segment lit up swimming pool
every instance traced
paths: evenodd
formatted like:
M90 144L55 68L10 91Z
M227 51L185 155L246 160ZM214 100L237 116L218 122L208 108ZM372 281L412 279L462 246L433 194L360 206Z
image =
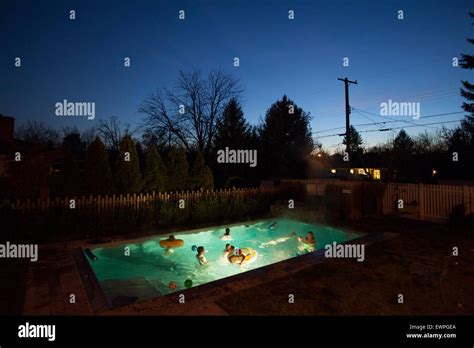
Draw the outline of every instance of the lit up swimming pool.
M197 231L176 233L173 237L184 242L183 246L169 249L161 247L159 242L168 236L158 236L142 242L125 244L119 246L98 248L90 250L98 258L94 261L87 258L106 296L111 300L123 296L141 300L166 294L231 276L311 252L311 248L296 237L289 236L295 231L296 236L306 237L307 231L313 231L316 242L316 250L322 249L327 244L344 242L361 236L356 234L326 226L311 224L289 219L272 219L245 225L230 225L230 240L221 239L225 232L225 226ZM241 265L231 263L223 253L227 243L251 255ZM208 264L201 265L196 256L198 246L203 246L206 251L204 255Z

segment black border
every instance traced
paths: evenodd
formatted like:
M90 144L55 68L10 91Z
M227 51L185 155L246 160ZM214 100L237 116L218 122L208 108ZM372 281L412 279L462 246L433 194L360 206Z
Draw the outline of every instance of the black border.
M376 344L442 345L446 346L459 345L472 347L474 340L474 323L473 316L311 316L304 317L292 316L230 316L226 317L178 316L146 316L136 317L104 316L30 317L0 317L0 344L2 348L12 345L25 344L43 345L72 344L88 345L92 344L109 345L126 344L132 346L151 344L156 346L165 345L217 345L226 346L234 343L244 348L247 344L269 345L282 344L290 346L297 344L307 344L313 346L317 344ZM409 329L409 324L416 325L425 324L438 325L447 324L456 326L456 330L432 330L431 333L456 333L456 338L430 339L408 339L405 334L418 332ZM56 324L56 340L50 343L46 338L18 338L18 326L27 323L40 325L49 324Z

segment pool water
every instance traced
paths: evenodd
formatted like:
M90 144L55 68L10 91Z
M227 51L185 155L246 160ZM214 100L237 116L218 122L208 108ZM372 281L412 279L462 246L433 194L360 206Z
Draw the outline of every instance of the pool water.
M96 261L88 259L107 297L111 302L115 298L124 296L138 300L154 297L185 289L185 282L193 287L295 257L311 251L295 238L288 238L293 231L298 236L306 237L307 231L313 231L316 241L316 250L322 249L326 244L339 243L359 237L359 235L323 225L309 224L299 221L287 219L272 219L230 227L232 240L222 240L226 226L189 233L184 232L174 234L175 238L184 240L184 246L167 251L159 245L159 241L168 237L164 236L155 237L140 243L92 249L93 254L98 257ZM253 248L257 253L257 257L241 266L230 263L223 253L227 242L238 248ZM197 252L192 250L194 246L202 246L206 249L205 257L209 263L201 266L196 258ZM129 249L129 256L125 254Z

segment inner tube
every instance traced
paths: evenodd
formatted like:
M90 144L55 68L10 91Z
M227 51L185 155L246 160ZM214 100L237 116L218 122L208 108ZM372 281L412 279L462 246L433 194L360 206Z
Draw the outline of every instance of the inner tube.
M247 264L252 262L256 260L257 256L257 254L256 250L248 247L244 247L239 249L245 254L245 260L244 258L243 264ZM241 256L237 255L232 252L230 252L228 258L229 262L234 263L240 264L241 260Z
M95 261L97 260L97 256L92 253L92 252L89 248L85 248L84 251L85 254L90 260Z
M161 240L159 243L160 246L164 248L178 248L183 246L184 245L184 241L180 239L177 239L173 240Z

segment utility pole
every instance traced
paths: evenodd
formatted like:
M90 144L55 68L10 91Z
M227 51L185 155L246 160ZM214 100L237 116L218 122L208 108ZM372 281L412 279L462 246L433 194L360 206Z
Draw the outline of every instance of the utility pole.
M343 81L345 85L345 100L346 122L346 131L345 135L346 141L346 151L347 155L349 155L350 143L349 137L350 119L350 115L351 109L350 111L349 96L349 85L352 84L358 84L357 81L353 81L349 80L347 77L343 79L342 78L338 78L338 80ZM350 164L351 160L349 156L348 167L350 171Z

